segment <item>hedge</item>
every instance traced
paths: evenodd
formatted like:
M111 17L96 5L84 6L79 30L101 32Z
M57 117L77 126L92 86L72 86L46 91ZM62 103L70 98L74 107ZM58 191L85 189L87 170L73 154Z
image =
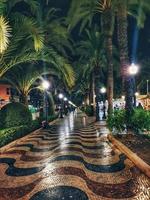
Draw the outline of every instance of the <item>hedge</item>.
M110 129L110 130L114 130L114 129L119 132L121 132L125 130L127 126L127 123L130 128L131 129L135 132L146 131L150 131L150 111L147 111L143 109L140 109L136 108L138 109L134 109L130 117L130 120L127 118L125 110L119 110L115 111L110 115L108 116L107 120L107 124Z
M19 126L26 125L30 126L32 122L32 117L31 113L28 108L24 105L20 103L16 102L14 103L10 103L4 106L0 111L0 115L1 127L3 128L7 128Z
M34 120L30 126L25 125L17 126L9 128L1 129L0 132L0 147L1 147L11 142L24 136L37 129L41 127L41 120ZM48 118L49 122L52 121L58 117L58 115L52 115L54 116L49 116Z

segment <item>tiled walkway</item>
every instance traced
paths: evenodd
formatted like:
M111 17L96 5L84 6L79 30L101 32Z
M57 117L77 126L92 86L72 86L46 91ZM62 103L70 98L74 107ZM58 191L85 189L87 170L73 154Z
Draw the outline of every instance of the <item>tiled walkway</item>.
M81 113L77 115L72 113L61 121L52 126L49 130L45 130L35 133L30 134L27 138L7 150L7 151L0 155L0 200L53 200L109 200L113 199L136 200L150 200L150 180L139 171L126 156L113 147L111 143L107 140L108 129L102 124L98 130L97 130L95 125L85 118Z

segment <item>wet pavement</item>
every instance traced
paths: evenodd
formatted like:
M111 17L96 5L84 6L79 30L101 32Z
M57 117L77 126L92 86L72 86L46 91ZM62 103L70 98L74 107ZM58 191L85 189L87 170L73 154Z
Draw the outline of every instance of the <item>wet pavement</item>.
M132 200L150 200L150 180L135 167L133 163L107 140L107 135L109 132L104 123L102 122L100 126L96 126L96 124L92 123L93 119L85 117L82 113L72 113L67 117L58 121L47 130L43 130L33 133L10 148L6 151L0 154L0 200L54 200L109 200L113 199Z

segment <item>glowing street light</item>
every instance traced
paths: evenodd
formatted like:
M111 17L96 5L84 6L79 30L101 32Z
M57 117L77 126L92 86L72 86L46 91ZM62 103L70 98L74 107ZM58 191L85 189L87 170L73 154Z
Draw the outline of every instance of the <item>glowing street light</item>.
M106 88L104 87L103 86L100 90L100 91L102 94L106 93Z
M64 95L61 93L58 95L59 99L63 99Z
M47 90L50 86L50 84L47 80L43 80L42 84L42 88L45 90Z
M63 118L63 100L64 96L61 92L58 96L61 101L60 114L60 118Z
M68 100L65 96L64 99L64 101L67 101Z
M140 95L139 94L138 92L135 92L135 95L136 97Z
M129 67L128 71L129 69L129 73L132 77L132 81L134 82L132 82L134 90L133 88L133 92L134 102L134 107L136 107L136 97L138 97L134 94L136 94L135 90L136 92L136 88L135 77L134 76L138 73L139 69L139 66L134 63L132 63Z
M120 97L124 100L125 98L124 94L123 96Z
M106 115L105 110L106 109L105 104L104 94L106 93L106 88L104 87L103 86L100 90L101 94L102 92L103 100L103 119L106 119Z
M139 69L139 67L133 63L129 66L129 74L132 75L136 75L138 73Z

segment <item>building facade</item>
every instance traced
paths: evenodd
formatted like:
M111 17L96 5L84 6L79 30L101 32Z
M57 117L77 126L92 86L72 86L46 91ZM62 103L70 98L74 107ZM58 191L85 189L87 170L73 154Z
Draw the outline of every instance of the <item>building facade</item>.
M10 102L11 96L11 86L8 84L0 84L0 109L5 105Z

